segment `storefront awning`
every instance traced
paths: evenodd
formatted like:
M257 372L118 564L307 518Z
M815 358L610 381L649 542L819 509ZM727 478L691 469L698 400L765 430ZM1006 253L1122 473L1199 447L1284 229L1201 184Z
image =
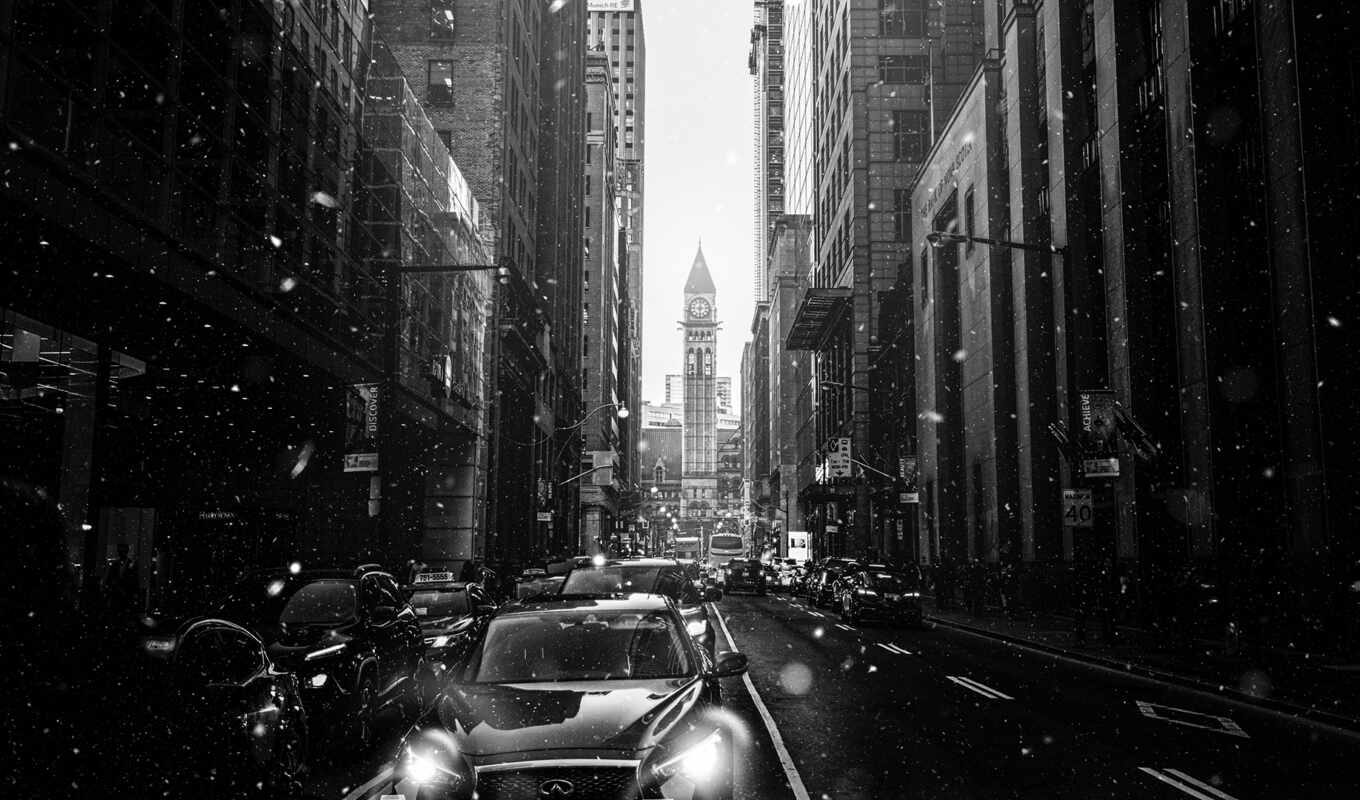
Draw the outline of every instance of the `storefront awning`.
M845 287L812 287L805 292L786 340L785 347L790 350L819 350L833 327L849 309L852 289Z

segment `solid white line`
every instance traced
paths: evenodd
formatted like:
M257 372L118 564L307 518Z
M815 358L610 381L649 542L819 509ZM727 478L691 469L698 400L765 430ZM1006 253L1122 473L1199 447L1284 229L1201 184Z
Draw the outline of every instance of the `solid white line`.
M744 673L742 679L767 729L796 800L810 800L810 796L785 745L782 737L772 717L760 696L749 675ZM738 650L720 611L710 604L710 608L716 617L731 649Z
M1223 800L1237 800L1237 799L1211 785L1201 781L1179 770L1172 768L1165 768L1165 772L1193 785Z
M968 684L991 693L999 699L1013 700L1014 698L1000 691L973 679L963 676L959 676L960 679Z
M375 788L380 784L392 778L394 770L392 766L388 765L378 772L374 777L345 796L342 800L359 800L366 797Z
M913 653L899 646L894 643L888 643L887 646L903 655L913 655Z
M1140 767L1139 769L1149 775L1175 788L1200 800L1216 800L1212 796L1203 794L1190 786L1149 767Z

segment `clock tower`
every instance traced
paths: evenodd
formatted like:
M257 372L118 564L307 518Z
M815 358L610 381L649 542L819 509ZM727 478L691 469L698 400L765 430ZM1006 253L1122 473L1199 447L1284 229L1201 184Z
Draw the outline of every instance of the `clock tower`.
M683 328L684 409L681 516L683 528L689 533L712 532L716 524L715 514L717 489L716 460L717 395L716 386L716 290L700 245L684 287Z

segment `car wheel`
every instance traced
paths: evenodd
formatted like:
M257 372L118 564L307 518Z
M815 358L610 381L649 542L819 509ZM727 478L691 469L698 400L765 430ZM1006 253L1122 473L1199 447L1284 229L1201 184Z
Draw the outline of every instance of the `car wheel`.
M347 745L354 753L366 753L372 745L374 738L375 719L377 714L378 692L376 681L371 670L365 672L354 692L349 721L349 735Z

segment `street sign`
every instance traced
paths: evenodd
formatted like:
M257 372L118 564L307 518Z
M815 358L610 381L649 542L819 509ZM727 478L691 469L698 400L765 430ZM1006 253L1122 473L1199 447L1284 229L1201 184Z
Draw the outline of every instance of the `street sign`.
M919 492L901 492L899 495L899 500L901 504L919 504Z
M538 522L551 522L553 519L553 512L549 511L541 511L537 513L536 518Z
M1063 491L1063 525L1069 527L1081 527L1086 528L1093 527L1093 508L1092 489L1068 489Z
M850 477L852 474L851 437L835 437L829 441L826 461L828 477L834 478L841 477Z

